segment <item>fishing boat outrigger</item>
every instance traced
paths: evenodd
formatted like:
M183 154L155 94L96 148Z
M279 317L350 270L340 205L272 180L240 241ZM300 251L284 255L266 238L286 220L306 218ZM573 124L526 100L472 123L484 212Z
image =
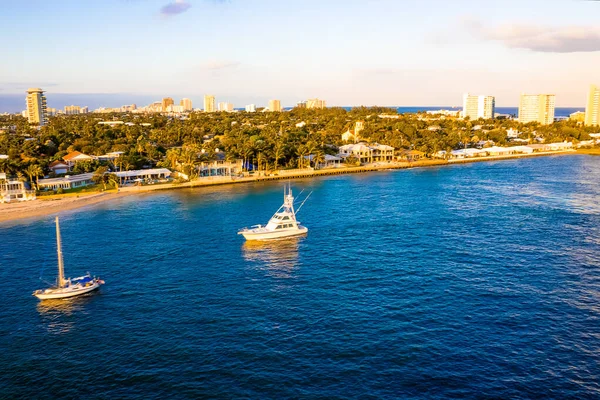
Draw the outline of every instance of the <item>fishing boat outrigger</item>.
M32 294L41 300L66 298L81 295L90 292L99 288L105 282L96 277L92 277L89 273L87 275L75 278L65 278L64 273L64 264L62 252L60 229L58 216L55 220L56 224L57 247L58 263L58 271L57 286L42 290L37 290Z
M284 203L270 219L266 226L256 225L249 228L243 228L237 233L243 235L246 240L268 240L279 239L306 234L308 229L300 224L296 219L297 212L294 208L294 199L291 187L284 189ZM299 210L310 195L310 193L304 200L298 209Z

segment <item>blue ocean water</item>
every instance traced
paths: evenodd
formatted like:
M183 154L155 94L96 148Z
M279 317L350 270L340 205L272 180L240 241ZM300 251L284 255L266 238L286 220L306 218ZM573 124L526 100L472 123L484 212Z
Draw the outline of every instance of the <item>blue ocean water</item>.
M434 111L442 109L447 110L456 110L458 111L462 109L461 107L451 106L407 106L399 107L393 106L390 108L396 108L399 114L423 112L426 111ZM567 117L571 114L577 111L585 111L585 108L575 107L556 107L555 112L555 117ZM518 107L496 107L495 110L496 114L505 114L514 116L518 116ZM349 111L354 107L341 107ZM291 109L290 107L285 109Z
M296 190L314 191L298 217L310 230L305 238L268 244L247 244L236 233L237 228L265 222L282 202L282 182L184 190L128 197L61 215L66 268L72 277L90 270L107 281L99 292L77 300L40 303L30 293L41 286L40 275L51 281L55 272L54 228L50 217L0 225L0 279L3 295L0 318L0 398L171 398L180 399L211 398L565 398L592 399L600 397L600 159L589 156L558 156L432 168L381 172L292 181Z

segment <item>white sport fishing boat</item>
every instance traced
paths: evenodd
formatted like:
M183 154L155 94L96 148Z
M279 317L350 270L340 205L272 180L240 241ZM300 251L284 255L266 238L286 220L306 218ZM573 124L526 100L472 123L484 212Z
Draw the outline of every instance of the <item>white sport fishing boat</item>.
M92 277L89 273L87 275L75 278L64 278L64 264L62 252L60 229L58 216L56 219L56 230L57 242L58 264L58 272L57 285L47 289L37 290L32 294L41 300L52 299L59 299L72 297L84 294L90 292L99 288L105 282L96 277Z
M270 219L266 226L256 225L249 228L243 228L237 233L243 235L246 240L258 240L256 241L279 239L306 234L309 230L300 224L296 219L296 212L294 208L294 199L291 188L284 190L284 203ZM300 206L299 210L310 195L309 193Z

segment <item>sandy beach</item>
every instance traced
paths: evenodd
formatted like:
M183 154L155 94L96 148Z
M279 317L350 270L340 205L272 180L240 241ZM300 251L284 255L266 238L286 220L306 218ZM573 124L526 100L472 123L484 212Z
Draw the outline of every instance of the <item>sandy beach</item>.
M240 177L205 177L190 182L180 183L159 184L143 186L121 187L118 192L112 191L88 194L41 197L36 200L6 204L0 204L0 223L10 221L56 214L65 211L77 209L126 196L135 195L156 191L191 188L207 186L236 184L274 180L285 180L353 173L370 172L393 169L403 169L457 164L461 163L494 161L535 156L588 154L584 152L567 151L546 153L523 154L494 157L485 157L456 160L449 162L445 160L424 160L413 162L405 162L383 163L367 166L338 168L322 170L307 169L303 170L281 171L277 174Z

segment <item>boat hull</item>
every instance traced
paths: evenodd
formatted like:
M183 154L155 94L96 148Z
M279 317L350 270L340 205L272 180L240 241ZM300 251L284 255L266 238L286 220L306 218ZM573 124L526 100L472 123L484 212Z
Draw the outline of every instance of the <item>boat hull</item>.
M33 294L36 297L41 300L69 298L85 294L93 291L99 288L100 286L99 282L94 282L92 285L74 289L67 288L59 289L49 289L42 291L38 291Z
M305 227L299 227L299 229L290 230L274 231L266 231L250 230L239 232L246 240L251 241L259 241L274 240L297 236L303 235L307 233L308 229Z

